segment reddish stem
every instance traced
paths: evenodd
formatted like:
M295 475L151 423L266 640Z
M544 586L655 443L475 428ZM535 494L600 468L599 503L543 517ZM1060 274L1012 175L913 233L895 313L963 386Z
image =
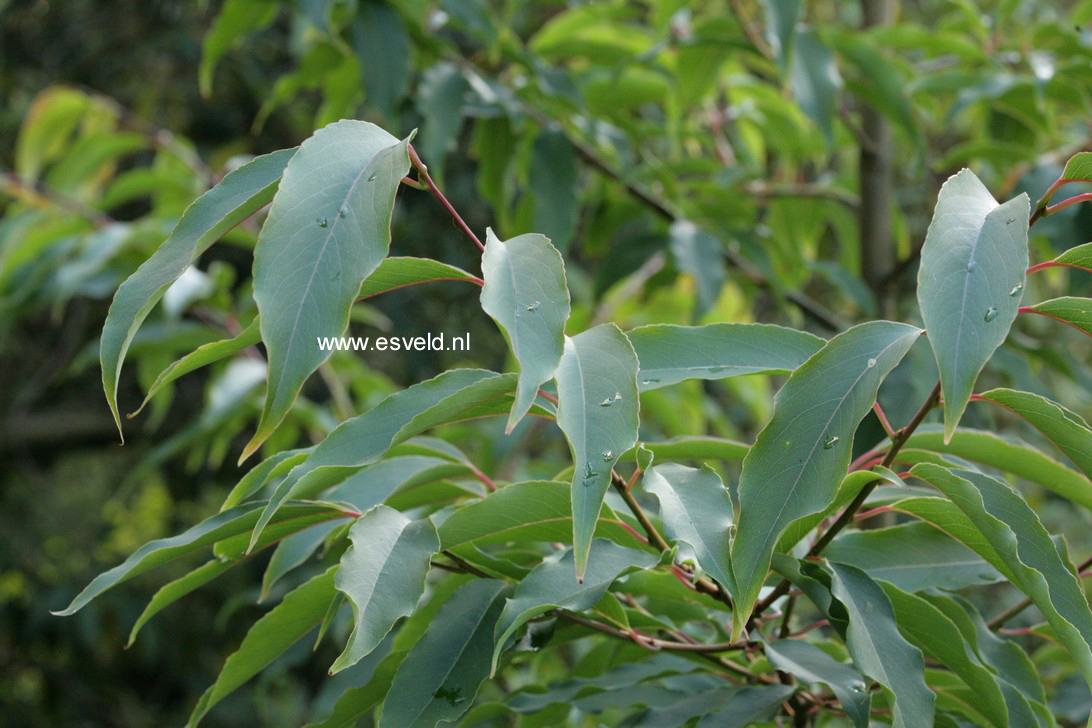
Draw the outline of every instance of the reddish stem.
M455 223L470 240L477 246L480 251L484 252L485 248L483 244L439 189L428 173L427 167L422 161L411 144L408 148L410 160L427 186L429 191L444 207Z

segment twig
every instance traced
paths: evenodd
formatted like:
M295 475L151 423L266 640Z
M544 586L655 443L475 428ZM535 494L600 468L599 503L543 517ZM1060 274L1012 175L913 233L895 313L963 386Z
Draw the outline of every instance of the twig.
M481 241L439 189L428 173L427 166L422 162L415 149L410 144L408 151L410 159L429 191L443 206L456 224L469 239L477 246L480 251L484 252L485 248Z
M1007 621L1020 613L1033 603L1030 598L1024 598L1023 600L1002 612L987 622L989 629L995 631L999 630ZM1078 574L1081 574L1092 565L1092 557L1089 557L1077 568Z

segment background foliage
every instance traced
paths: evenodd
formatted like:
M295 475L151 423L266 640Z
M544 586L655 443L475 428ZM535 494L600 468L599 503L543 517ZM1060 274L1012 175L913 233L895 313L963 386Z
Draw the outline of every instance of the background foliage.
M242 471L234 464L261 409L261 383L248 354L177 380L125 426L127 446L119 450L97 376L97 336L116 286L166 238L188 203L250 155L296 146L316 128L341 118L370 119L401 138L417 128L416 149L475 231L491 225L501 240L532 230L549 236L566 257L573 325L758 321L787 324L825 335L876 316L914 321L917 258L942 180L966 165L1003 201L1024 191L1037 200L1073 152L1088 148L1092 2L901 2L892 21L865 15L856 3L726 2L269 2L229 0L222 5L91 3L9 2L1 6L0 241L0 434L4 562L0 567L0 698L16 725L180 724L263 608L255 605L266 557L252 558L149 624L130 650L121 653L126 631L165 577L135 580L66 621L48 617L89 577L149 539L171 534L213 512ZM505 339L478 308L476 288L445 283L385 294L353 309L355 332L472 334L472 352L335 354L267 445L271 450L311 443L388 393L458 365L505 370ZM142 328L120 383L123 412L135 410L158 372L183 352L242 328L257 226L250 221L231 231ZM642 440L700 433L749 442L770 418L772 395L784 378L756 376L642 394ZM1087 344L1079 332L1024 314L978 384L1031 390L1089 414ZM217 706L206 724L301 725L331 700L320 670L338 656L329 642L313 657L302 642L261 677ZM451 426L443 433L497 479L551 478L570 461L564 441L541 423L527 421L508 438L499 422ZM433 257L478 274L478 256L424 192L402 190L392 225L395 252ZM1063 652L1033 635L1019 638L1048 686L1051 710L1064 723L1081 723L1090 710L1087 689ZM930 352L916 347L879 396L892 420L905 423L937 378ZM1073 555L1091 552L1086 512L1030 483L1019 484L1051 532L1063 534ZM1089 206L1075 206L1033 227L1032 260L1046 260L1092 234ZM1089 293L1089 278L1054 269L1028 279L1027 301ZM970 407L963 424L1043 443L1040 434L985 407ZM554 666L556 677L595 675L609 647ZM987 615L1019 600L1013 589L975 591ZM269 604L323 567L317 562L270 588ZM883 436L872 417L857 436L860 452ZM734 483L739 463L725 462L721 476ZM1028 612L1011 625L1031 626L1039 620Z

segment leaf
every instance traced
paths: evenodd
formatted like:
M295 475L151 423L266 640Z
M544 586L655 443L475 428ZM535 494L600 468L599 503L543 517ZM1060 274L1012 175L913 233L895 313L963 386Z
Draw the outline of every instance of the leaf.
M724 438L705 436L681 436L662 442L645 442L623 454L622 459L627 462L636 460L639 447L646 449L657 458L666 460L701 459L730 460L742 460L749 450L749 445Z
M574 462L572 490L573 539L577 580L581 579L587 566L591 540L605 494L611 479L611 472L620 455L636 443L638 426L637 358L626 336L614 324L603 324L572 337L565 337L563 354L556 375L559 404L557 422L569 443Z
M636 352L640 365L638 381L641 392L674 384L690 379L718 379L750 374L790 372L802 364L823 346L824 340L811 334L775 325L735 323L719 323L693 327L661 324L638 327L626 333Z
M926 656L947 666L970 688L973 695L972 706L995 725L1000 727L1009 726L1009 717L1000 685L992 672L983 665L954 622L935 606L925 599L908 593L889 583L883 583L882 587L893 607L897 626L905 638L924 652Z
M341 558L336 579L336 588L348 597L353 607L354 626L345 649L330 668L331 675L355 664L378 645L399 619L412 613L424 590L431 557L439 551L439 542L434 526L427 520L413 521L394 509L379 504L355 521L349 532L351 545Z
M927 512L920 503L899 502L894 508L906 510L933 523L962 541L988 561L1032 600L1058 634L1058 638L1073 658L1088 683L1092 686L1092 612L1073 569L1055 545L1036 514L1020 496L1007 485L988 476L970 471L955 472L933 464L918 464L911 470L911 474L928 482L944 493L959 510L955 515L943 512Z
M852 565L866 572L875 579L888 581L903 591L916 592L931 588L954 590L974 585L994 583L1003 580L1003 576L968 548L927 523L911 522L888 528L842 533L827 546L825 554L828 559Z
M768 571L771 555L780 536L793 522L824 510L835 498L849 463L854 432L875 402L880 383L899 362L921 332L915 326L879 321L858 325L831 339L822 349L794 371L775 397L774 414L745 458L739 486L740 509L736 536L732 545L732 570L735 582L734 637L738 638Z
M541 231L552 241L559 251L568 251L580 210L577 197L580 187L576 156L572 144L563 131L547 129L538 133L532 145L528 176L528 187L532 191L533 213L533 229Z
M582 583L573 580L573 551L569 549L548 558L535 567L517 586L513 595L509 598L497 623L491 673L495 673L499 656L509 640L520 627L535 617L558 608L577 612L590 609L598 603L612 583L622 575L635 569L648 569L658 564L658 557L648 552L626 548L604 539L596 539L596 558L591 562Z
M714 305L726 278L726 272L723 260L724 250L717 239L688 220L676 220L669 228L669 248L678 268L683 272L693 276L697 285L697 301L694 314L695 318L699 317Z
M105 321L101 337L100 354L104 390L120 432L121 425L116 398L117 387L124 358L138 328L169 286L212 244L226 232L272 200L284 169L296 150L283 150L258 157L227 175L218 185L201 196L186 209L170 236L117 290Z
M388 251L394 199L402 178L409 170L408 139L401 142L371 123L343 120L324 127L306 140L288 164L254 252L254 297L260 314L262 338L268 351L269 373L266 401L256 433L244 449L240 462L251 455L280 423L292 405L304 381L331 353L318 347L317 338L342 336L348 324L349 312L364 280L375 271Z
M977 376L1006 336L1017 313L1028 261L1028 221L1030 204L1025 194L1000 205L972 172L966 169L949 178L942 187L922 251L918 280L918 300L925 326L940 372L944 404L945 441L950 440L969 400Z
M469 87L466 78L460 69L452 63L442 61L422 71L417 87L416 106L422 117L420 138L417 147L421 157L430 167L432 178L442 179L445 158L454 145L463 122L465 101Z
M1092 336L1092 299L1077 297L1060 297L1022 308L1021 312L1031 312L1049 317L1071 326L1087 335Z
M283 601L254 623L239 647L225 662L215 682L200 698L187 723L187 728L197 725L213 706L262 670L321 622L336 594L334 583L335 568L331 567L324 573L314 577L287 594Z
M262 0L226 0L209 31L204 36L198 76L200 90L203 97L207 98L211 95L213 75L217 64L224 54L244 36L267 27L276 17L278 6Z
M348 689L337 700L329 716L319 722L308 723L307 728L353 728L364 716L375 708L387 695L394 677L408 651L397 651L387 655L376 668L366 685Z
M723 585L732 584L729 560L729 536L732 523L733 508L730 496L721 479L709 466L696 469L673 463L667 463L646 469L642 482L643 488L658 498L665 536L685 546L681 555L684 560L691 559L703 570Z
M318 524L285 537L278 542L263 574L259 602L263 601L268 597L273 586L282 578L308 560L334 530L345 525L336 521L331 521Z
M863 571L845 564L830 563L834 576L832 586L833 595L845 606L849 614L846 643L854 662L862 672L881 683L894 693L893 724L896 728L913 728L932 724L934 713L934 695L925 684L923 656L920 650L907 642L898 631L892 606L884 591Z
M775 56L779 67L782 72L787 70L792 50L792 42L800 12L801 5L800 0L762 0L765 19L765 38Z
M793 51L790 61L789 86L794 98L804 113L816 123L829 147L833 144L833 122L838 90L843 86L833 54L812 28L796 30Z
M63 153L70 144L70 139L80 120L91 107L91 99L80 91L62 86L57 86L43 91L37 95L27 111L19 131L15 146L15 171L20 179L28 183L36 182L44 166Z
M762 685L758 686L734 686L704 691L683 698L669 705L648 710L639 725L651 728L682 728L695 718L701 718L695 725L701 728L741 728L770 720L775 716L778 707L794 690L793 686L779 685Z
M520 368L516 399L507 422L506 433L510 433L527 412L536 398L539 386L553 377L562 355L565 322L569 317L570 305L563 261L560 254L545 236L534 234L521 235L506 241L499 240L491 230L487 228L487 241L482 261L484 283L480 297L482 309L495 320L505 336Z
M97 596L116 585L156 567L221 540L250 531L258 520L259 512L263 504L259 502L235 507L221 512L195 525L180 534L146 543L119 565L97 576L72 601L65 609L53 613L59 616L67 616L76 612ZM298 530L323 521L350 515L325 503L292 503L284 506L277 515L275 523L286 523Z
M1039 395L999 387L979 395L980 399L997 403L1026 420L1063 452L1088 478L1092 479L1092 430L1083 418L1059 404Z
M853 724L859 728L867 728L869 721L870 694L862 675L851 667L835 660L820 648L804 641L785 639L766 644L765 654L776 668L794 676L803 683L821 683L829 686Z
M1054 460L1035 448L1021 442L1005 440L993 433L962 427L955 432L949 443L944 443L943 430L929 425L922 425L907 441L906 448L920 448L957 456L1015 474L1087 507L1092 509L1092 490L1087 479L1078 472ZM909 459L903 461L900 454L900 462L913 462Z
M470 707L481 683L489 676L495 626L503 608L508 589L504 583L493 580L483 579L463 585L441 609L423 636L408 653L394 678L379 721L379 728L398 728L429 725L455 720Z
M475 383L499 376L485 370L457 369L447 371L436 377L391 394L369 411L343 422L328 435L303 462L293 468L275 490L254 528L251 542L256 542L262 530L284 501L303 493L314 493L343 479L357 469L379 461L398 440L399 432L417 417ZM401 439L407 439L417 432L410 432Z
M160 373L149 389L140 407L128 416L132 418L139 414L150 401L161 389L184 375L234 354L261 341L258 321L256 317L245 329L235 336L202 345L192 352L173 362Z
M284 475L297 465L305 460L314 449L314 445L310 447L281 451L267 458L251 468L230 491L220 510L224 510L238 505L250 496L259 491L274 478Z
M184 575L170 582L159 589L149 602L132 627L126 647L132 646L141 628L154 616L171 604L211 581L235 565L235 563L214 558Z
M1092 182L1092 152L1080 152L1071 157L1067 162L1064 168L1060 179L1067 182L1078 181Z
M445 281L464 281L481 285L479 279L457 267L426 258L404 257L388 257L381 262L378 268L365 279L357 295L358 299L366 299L390 291L422 283Z
M379 3L368 2L360 4L351 29L351 40L353 49L359 61L369 105L380 111L389 122L393 124L395 107L404 95L412 74L410 38L399 14L393 7Z
M1092 273L1092 241L1070 249L1050 261L1036 265L1030 270L1035 270L1046 267L1055 266L1063 266L1086 270Z

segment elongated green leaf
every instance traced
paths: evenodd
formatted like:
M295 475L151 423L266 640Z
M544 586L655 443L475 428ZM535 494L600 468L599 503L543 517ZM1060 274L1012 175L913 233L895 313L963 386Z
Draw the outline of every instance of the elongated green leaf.
M61 86L45 89L36 96L25 116L15 145L15 171L22 180L32 183L37 181L44 166L63 153L70 143L70 138L81 118L92 107L92 99L78 90Z
M623 461L630 462L636 459L639 448L646 449L659 459L664 460L704 459L723 460L742 460L749 450L749 446L743 443L723 438L707 436L681 436L662 442L645 442L636 447L626 451L621 458Z
M740 510L737 533L732 545L732 570L735 582L734 636L739 636L768 571L772 550L783 532L796 520L823 511L835 498L849 463L855 429L874 404L880 383L899 362L921 332L914 326L883 321L858 325L832 339L822 349L794 371L775 398L774 416L760 434L744 461L739 488Z
M1084 419L1056 402L1035 394L1008 389L997 388L983 393L981 399L997 403L1025 419L1045 436L1069 458L1088 478L1092 479L1092 429Z
M1060 266L1071 267L1086 270L1092 273L1092 241L1070 249L1066 251L1052 260L1034 267L1036 269L1041 267Z
M388 654L376 668L369 681L364 685L348 690L339 697L329 715L319 722L311 722L306 728L354 728L364 716L375 708L386 696L396 673L407 652L403 650Z
M945 494L959 510L954 514L935 504L919 502L932 499L910 499L892 506L927 520L962 541L988 561L1029 597L1045 616L1089 683L1092 684L1092 612L1073 568L1045 530L1036 514L1020 496L1007 485L988 476L970 471L952 471L933 464L918 464L911 470L911 474L929 482Z
M375 270L364 280L357 295L358 299L366 299L393 290L423 283L445 281L462 281L478 284L482 283L479 279L457 267L426 258L404 257L390 257L384 259Z
M994 433L966 428L959 428L948 443L944 443L943 430L932 425L922 425L907 441L907 448L920 448L953 455L1015 474L1087 507L1092 509L1092 489L1087 479L1078 472L1050 458L1037 449L1021 442L1004 439Z
M846 643L854 662L861 671L890 689L895 695L893 714L895 728L909 728L932 725L934 710L934 695L924 683L924 661L920 650L907 642L898 630L892 605L882 588L865 573L853 566L830 563L834 576L832 587L833 594L847 609L849 616Z
M261 333L268 352L269 374L266 399L258 429L244 450L242 460L255 451L284 418L304 381L331 354L317 346L318 338L342 336L348 324L349 311L364 281L387 255L390 239L390 222L396 192L409 167L408 140L399 141L371 123L343 120L319 130L302 145L285 169L283 181L275 197L254 253L254 296L261 318Z
M167 289L199 255L227 231L268 203L273 197L284 170L296 150L283 150L259 157L227 175L218 185L201 196L188 207L168 239L118 288L103 327L100 348L100 357L104 390L120 432L121 425L116 399L116 392L123 361L137 329Z
M411 58L411 40L399 13L394 7L377 3L363 3L358 6L358 11L351 28L351 42L359 62L364 79L368 104L382 113L384 118L394 122L394 108L403 96L412 73Z
M823 347L823 340L809 333L769 324L719 323L693 327L664 324L642 326L627 332L640 363L638 381L641 392L664 387L689 379L719 379L755 373L779 373L792 371Z
M892 605L898 629L907 640L919 648L928 657L950 668L972 690L972 706L995 725L1000 727L1009 726L1009 718L1001 688L994 674L984 666L955 623L939 609L924 598L908 593L889 583L880 583Z
M133 417L140 413L149 402L163 387L184 375L234 354L261 341L258 320L254 319L243 331L233 337L205 344L172 363L161 372L151 386L139 408L128 416Z
M684 698L664 707L650 709L645 714L641 725L659 728L680 728L691 723L695 718L699 719L695 726L702 728L741 728L770 720L776 714L778 706L793 692L792 686L778 685L762 685L758 686L727 687L704 691ZM641 700L634 697L634 702Z
M250 469L230 491L220 510L224 510L238 505L250 496L257 492L274 478L284 475L297 465L305 460L313 450L313 447L281 451L267 458Z
M245 35L267 27L275 18L278 8L275 4L268 3L263 0L227 0L203 41L200 66L198 72L199 86L202 96L207 98L211 95L213 75L218 62L231 47Z
M965 169L947 180L942 188L922 251L918 280L918 302L940 372L944 403L945 439L949 441L964 411L979 373L1006 336L1017 314L1028 261L1027 235L1030 204L1025 194L1000 205L972 172Z
M259 502L236 507L223 511L175 536L151 541L142 546L119 565L99 575L64 609L53 613L62 616L73 614L94 598L112 587L144 572L221 540L250 531L258 519L263 504ZM276 522L286 524L298 530L328 519L348 517L348 513L336 509L330 504L314 503L287 504L278 512Z
M1060 179L1068 181L1092 181L1092 152L1080 152L1071 157L1067 162L1064 168Z
M375 648L399 619L412 613L423 591L431 557L439 551L439 541L434 526L427 520L413 521L396 510L380 505L366 513L354 523L348 534L352 544L342 557L337 573L336 588L347 595L353 607L354 627L346 647L330 669L331 674L353 665Z
M1005 578L985 561L965 546L928 524L919 522L898 525L888 528L844 533L832 541L825 551L826 558L855 566L865 571L874 578L888 581L901 590L912 592L933 588L953 590L973 585L999 582Z
M697 291L695 319L714 305L726 278L726 273L723 260L724 250L717 239L688 220L677 220L670 227L669 247L678 267L681 271L695 277Z
M256 542L262 530L284 501L304 492L315 492L351 474L355 470L380 460L397 440L398 435L405 425L462 390L484 379L498 377L494 373L483 370L460 369L448 371L434 378L394 393L367 412L342 423L323 440L306 460L292 469L278 486L257 523L251 541ZM410 432L404 439L418 433Z
M321 622L336 594L334 583L336 567L332 567L324 573L314 577L286 595L283 601L254 623L236 652L229 656L215 682L202 696L190 716L187 727L197 725L210 709L226 696L260 672Z
M1092 336L1092 299L1077 297L1059 297L1020 309L1049 317L1069 325L1085 334Z
M502 582L484 579L471 582L461 587L441 609L423 636L410 651L400 666L383 707L379 728L412 728L456 719L469 708L482 682L489 676L495 626L503 608L508 589Z
M134 624L130 632L127 647L131 646L135 640L140 629L154 616L171 604L211 581L234 565L235 563L218 559L212 559L181 577L161 587L149 602Z
M779 669L793 675L803 683L820 683L828 685L835 694L850 720L859 728L867 728L869 721L869 712L871 697L862 675L851 667L835 660L820 648L799 640L780 640L766 645L765 652L771 663Z
M438 527L442 548L446 550L472 543L479 544L507 541L526 541L571 543L573 534L570 485L554 481L530 481L506 485L484 498L461 507L444 520ZM596 525L595 536L626 544L637 544L633 535L622 527L622 522L605 504L600 520Z
M583 583L573 581L573 551L569 549L545 560L531 571L518 586L507 602L496 626L496 638L492 661L492 672L496 671L497 662L510 637L523 625L535 617L557 608L579 611L590 609L603 597L609 587L619 577L630 570L650 568L658 563L658 558L651 553L623 547L602 538L595 541L596 554L584 576Z
M263 574L259 601L263 601L268 597L273 586L283 577L307 561L323 543L333 530L345 525L340 521L328 521L308 528L285 537L278 542Z
M666 536L682 545L681 557L685 559L691 558L700 568L726 587L732 583L729 562L729 535L732 524L733 509L730 496L721 479L712 469L706 466L700 470L673 463L667 463L646 469L643 479L643 488L656 496L660 505L660 514Z
M546 129L537 135L532 146L529 170L529 188L535 191L532 200L532 213L533 229L542 231L562 251L568 251L580 209L577 196L580 189L579 171L573 145L562 130Z
M563 349L564 327L570 312L569 296L562 257L546 237L536 234L521 235L506 241L499 240L491 230L487 230L487 241L482 260L484 283L480 297L483 310L497 322L519 364L520 370L516 399L507 422L506 431L510 433L534 402L539 386L550 379L558 367Z
M795 99L803 111L815 122L829 146L833 141L833 121L837 91L843 85L833 54L813 29L796 30L792 55L790 62L789 85Z
M564 351L556 376L559 402L557 420L570 445L575 467L572 486L573 537L576 575L580 580L587 566L592 536L602 503L611 478L611 471L621 454L636 444L638 427L637 358L626 336L614 324L603 324L564 341Z

